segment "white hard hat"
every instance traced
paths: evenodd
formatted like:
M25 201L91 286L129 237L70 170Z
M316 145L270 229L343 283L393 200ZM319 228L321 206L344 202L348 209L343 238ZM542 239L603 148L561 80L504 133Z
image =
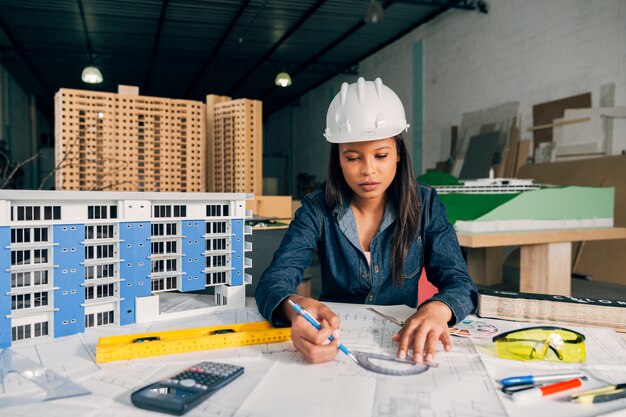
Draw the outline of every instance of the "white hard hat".
M334 143L344 143L377 140L392 137L408 129L404 108L398 96L378 78L374 81L367 81L361 76L354 84L343 83L340 92L334 97L327 111L325 136L328 141Z

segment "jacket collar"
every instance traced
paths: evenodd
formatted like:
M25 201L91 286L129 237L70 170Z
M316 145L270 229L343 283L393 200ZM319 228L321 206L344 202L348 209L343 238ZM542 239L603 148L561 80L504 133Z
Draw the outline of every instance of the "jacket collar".
M338 205L333 209L332 213L336 218L340 229L349 241L357 248L362 249L359 242L354 214L350 205L350 197L344 195L342 206ZM396 214L390 199L387 200L383 217L383 218L378 230L377 235L384 231L388 227L396 221Z

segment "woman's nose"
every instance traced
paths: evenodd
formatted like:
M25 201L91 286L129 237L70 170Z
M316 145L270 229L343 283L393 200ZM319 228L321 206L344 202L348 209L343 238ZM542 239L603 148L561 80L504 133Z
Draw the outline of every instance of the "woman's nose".
M371 175L375 173L375 171L373 165L370 163L365 163L362 165L361 174L364 175Z

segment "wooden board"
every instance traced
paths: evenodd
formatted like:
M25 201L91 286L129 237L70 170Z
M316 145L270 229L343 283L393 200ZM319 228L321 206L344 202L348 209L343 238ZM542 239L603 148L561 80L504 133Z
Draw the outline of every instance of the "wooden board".
M591 107L591 92L582 94L561 99L543 103L537 104L533 106L533 126L552 124L554 119L563 117L565 109L583 108L587 108ZM551 128L533 130L533 149L537 148L540 143L553 141Z
M626 156L620 155L583 160L538 164L528 164L520 168L518 178L532 178L537 182L550 184L565 185L594 186L609 186L615 188L614 224L618 227L626 227ZM626 284L626 257L621 255L626 253L626 239L601 242L588 242L581 256L576 272L590 276L595 279L615 283Z

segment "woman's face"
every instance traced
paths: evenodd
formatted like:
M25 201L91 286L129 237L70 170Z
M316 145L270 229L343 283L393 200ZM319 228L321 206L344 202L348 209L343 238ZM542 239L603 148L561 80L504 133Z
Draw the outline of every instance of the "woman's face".
M375 199L382 198L395 176L399 157L394 137L380 140L339 144L339 159L345 180L357 197L364 199Z

